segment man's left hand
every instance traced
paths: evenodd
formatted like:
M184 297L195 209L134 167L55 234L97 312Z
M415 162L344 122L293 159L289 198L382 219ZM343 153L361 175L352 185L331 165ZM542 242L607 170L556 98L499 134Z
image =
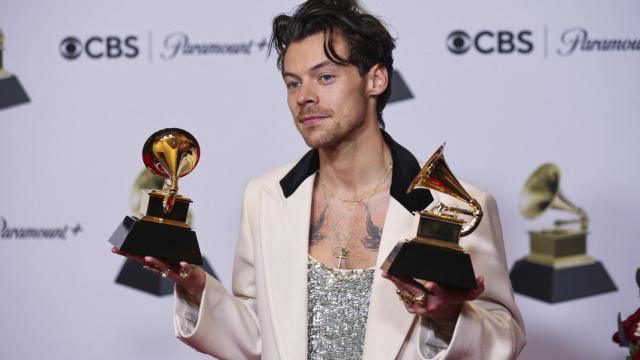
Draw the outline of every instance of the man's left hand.
M381 275L394 283L403 302L408 312L413 314L427 317L435 321L440 321L455 320L459 314L464 302L473 300L479 297L484 290L484 277L480 276L476 280L477 287L468 291L452 290L433 282L427 281L420 283L413 279L404 277L391 275L385 272Z

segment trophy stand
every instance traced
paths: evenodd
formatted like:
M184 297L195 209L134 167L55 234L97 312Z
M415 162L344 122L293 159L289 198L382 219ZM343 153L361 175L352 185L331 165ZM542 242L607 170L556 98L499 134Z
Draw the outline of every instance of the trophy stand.
M559 189L559 170L554 164L545 164L536 170L526 182L522 195L521 209L524 216L530 218L537 217L548 208L558 209L575 213L579 216L579 220L560 220L555 222L556 227L552 229L530 231L530 254L515 263L510 273L514 291L518 293L551 303L565 301L618 290L602 264L586 254L586 239L588 220L585 212L571 203ZM581 224L580 229L569 229L561 226L576 222Z
M435 216L423 210L420 214L420 220L416 237L409 241L399 242L390 253L383 265L383 269L393 275L398 275L412 278L425 279L453 288L464 289L472 289L476 287L475 275L470 257L458 244L463 222L451 218Z
M192 200L177 195L172 211L168 214L164 213L163 206L164 194L156 190L143 190L143 194L140 212L134 216L126 216L108 241L121 251L129 253L155 257L173 263L184 261L194 264L202 265L202 260L195 232L191 230L187 222L189 204Z
M477 201L470 196L453 175L445 162L442 145L427 162L410 186L408 192L418 188L431 189L439 191L463 201L470 206L471 210L452 207L440 203L432 210L424 210L419 213L420 217L416 236L411 240L399 242L390 253L380 268L392 275L428 280L452 288L462 290L469 290L477 287L475 275L470 257L459 244L460 237L465 236L474 231L482 217L482 210ZM473 217L468 223L458 217L460 214Z
M3 68L4 33L0 30L0 110L8 107L25 103L31 101L16 76L10 73Z

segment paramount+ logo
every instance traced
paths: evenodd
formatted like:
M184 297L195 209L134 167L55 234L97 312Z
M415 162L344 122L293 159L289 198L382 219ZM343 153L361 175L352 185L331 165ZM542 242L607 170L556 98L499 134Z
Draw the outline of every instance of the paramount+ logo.
M81 57L86 57L93 60L106 59L135 59L140 53L140 49L138 43L138 36L134 35L122 36L108 35L110 36L92 36L82 39L75 36L68 36L61 41L59 47L60 53L66 60L75 60Z
M471 52L475 52L484 55L488 55L497 54L501 55L518 54L526 55L532 53L534 49L534 44L532 40L533 32L529 30L512 31L506 30L490 31L492 30L484 30L473 33L461 30L456 30L447 35L446 45L449 51L456 55L463 55Z

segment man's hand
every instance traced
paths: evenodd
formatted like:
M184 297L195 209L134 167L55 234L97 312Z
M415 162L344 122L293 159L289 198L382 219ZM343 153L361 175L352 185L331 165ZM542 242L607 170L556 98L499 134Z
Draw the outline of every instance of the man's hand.
M126 253L114 248L111 249L113 253L121 255L133 260L143 265L149 269L156 272L164 277L173 281L184 289L183 294L188 296L190 301L199 304L203 293L206 279L206 275L203 269L198 266L191 265L186 262L180 262L178 266L169 264L150 256L143 256Z
M480 277L476 278L477 288L467 291L452 290L432 282L427 281L422 284L410 278L391 275L385 272L381 275L395 284L402 299L404 295L417 301L403 300L407 311L413 314L424 316L436 321L440 321L455 320L460 312L464 302L476 299L484 290L484 277Z

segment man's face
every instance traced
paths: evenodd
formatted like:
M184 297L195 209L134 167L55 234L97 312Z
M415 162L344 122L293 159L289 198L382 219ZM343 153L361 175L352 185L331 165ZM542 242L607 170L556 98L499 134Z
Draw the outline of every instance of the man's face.
M283 77L288 91L288 104L294 118L296 126L302 135L307 145L313 148L334 147L365 124L368 97L366 93L366 79L360 75L357 68L353 65L342 66L332 62L327 58L323 50L324 34L319 32L300 41L291 43L286 52L283 64ZM347 46L342 36L336 35L334 45L336 52L343 58L347 58L348 54Z

